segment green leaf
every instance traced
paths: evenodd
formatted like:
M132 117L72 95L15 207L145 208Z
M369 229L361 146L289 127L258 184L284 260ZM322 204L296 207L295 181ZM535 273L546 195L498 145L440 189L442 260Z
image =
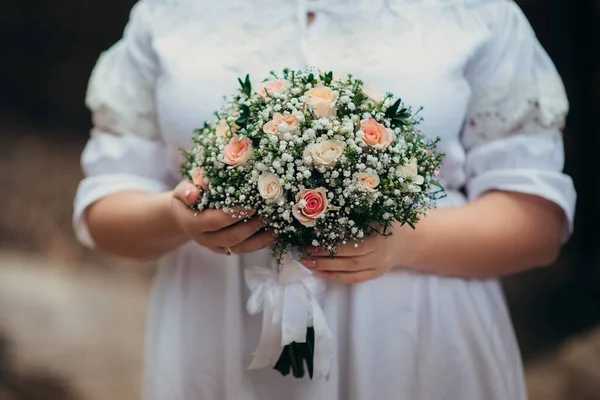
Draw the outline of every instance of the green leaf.
M247 74L245 79L245 83L248 90L251 92L252 87L251 82L249 76L249 74Z
M433 180L431 180L430 183L434 186L438 188L443 191L445 191L445 189L441 183L437 181Z
M331 71L329 72L319 76L321 80L325 85L330 85L333 80L333 72Z
M234 122L241 128L246 128L249 121L250 113L250 109L248 105L243 104L240 108L240 117Z
M405 126L410 125L410 121L404 118L395 116L396 117L393 117L391 121L394 126Z
M238 78L238 81L241 87L241 91L248 97L250 97L252 93L252 86L250 81L249 74L247 74L244 81L243 82L241 78Z
M385 113L385 117L390 118L394 118L401 104L401 99L398 99L394 104L387 109Z
M361 91L362 92L358 92L354 97L354 103L357 107L361 105L367 98L367 96Z

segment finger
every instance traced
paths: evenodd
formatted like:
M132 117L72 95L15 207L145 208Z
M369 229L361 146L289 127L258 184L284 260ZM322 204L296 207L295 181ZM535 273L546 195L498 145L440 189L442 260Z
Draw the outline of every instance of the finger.
M227 251L225 247L212 246L210 247L204 246L214 253L219 254L227 254Z
M322 271L358 271L372 268L374 263L372 259L368 256L346 257L340 258L320 257L314 257L310 257L299 261L308 268L313 270Z
M240 244L254 235L263 225L259 218L253 218L247 221L240 221L236 220L237 223L229 227L216 231L203 234L203 241L205 241L211 245L225 247L233 247Z
M217 210L209 209L210 210L205 210L198 214L197 218L199 227L202 232L215 232L220 231L237 223L242 222L240 217L228 214L221 210ZM255 211L251 211L247 213L247 217L254 215Z
M348 243L339 247L335 253L335 257L352 257L368 255L374 251L374 247L369 244L369 240L358 243ZM330 251L316 248L305 248L306 252L312 257L330 257Z
M200 195L200 189L195 186L188 180L184 180L177 185L173 192L173 196L188 206L191 206L196 204Z
M365 270L354 272L338 272L318 271L314 274L322 278L336 280L348 284L355 284L365 282L376 278L380 275L378 271L374 269Z
M238 254L244 254L253 252L267 247L275 244L277 240L275 236L272 232L268 231L257 233L241 243L230 248L233 253Z

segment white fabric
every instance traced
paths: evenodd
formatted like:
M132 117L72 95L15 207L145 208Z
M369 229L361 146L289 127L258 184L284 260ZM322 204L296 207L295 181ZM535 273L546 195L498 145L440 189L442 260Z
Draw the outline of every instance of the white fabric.
M332 356L332 336L320 304L324 300L328 286L326 280L319 278L295 259L291 252L287 252L279 266L274 261L272 266L255 266L245 269L246 281L251 291L246 307L251 315L263 313L262 331L258 347L254 353L249 369L257 369L275 366L280 356L283 347L293 342L306 343L307 328L314 327L314 379L328 378L331 372Z
M143 0L136 5L123 40L102 56L91 78L87 102L93 112L96 128L82 159L87 176L80 186L75 206L74 224L81 241L94 245L85 224L85 209L100 198L122 190L161 191L173 187L178 180L178 146L189 146L192 131L212 116L224 96L234 90L237 77L249 73L258 80L271 69L309 65L357 74L372 85L395 93L415 108L424 105L422 131L430 137L441 136L440 150L448 153L441 174L450 194L439 206L458 206L492 189L524 192L547 198L562 207L569 222L565 238L571 233L575 196L571 180L561 173L563 162L561 128L568 108L562 83L519 8L510 0ZM152 400L281 400L368 400L372 399L449 400L517 400L526 398L519 354L499 283L495 280L469 280L410 272L399 268L375 280L357 286L330 282L324 303L324 313L333 336L334 355L330 379L309 381L282 377L270 369L247 371L261 331L261 315L252 316L244 309L250 294L243 281L244 269L270 263L268 250L244 256L225 257L190 243L161 260L151 307L147 344L145 398ZM306 26L307 9L317 13L313 24Z

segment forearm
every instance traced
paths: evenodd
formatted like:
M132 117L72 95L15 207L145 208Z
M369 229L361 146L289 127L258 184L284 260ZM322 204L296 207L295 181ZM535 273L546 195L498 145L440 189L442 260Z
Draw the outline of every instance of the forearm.
M564 214L558 206L541 198L516 193L492 192L474 202L461 207L435 210L418 224L411 241L417 248L410 267L420 270L447 275L454 275L472 278L495 277L519 272L535 267L552 263L557 256L561 246L564 223Z
M107 197L98 201L88 208L86 216L88 226L97 248L102 251L117 256L141 260L148 260L158 258L182 245L187 240L187 236L179 228L171 211L171 193L166 193L154 195L140 192L122 192Z

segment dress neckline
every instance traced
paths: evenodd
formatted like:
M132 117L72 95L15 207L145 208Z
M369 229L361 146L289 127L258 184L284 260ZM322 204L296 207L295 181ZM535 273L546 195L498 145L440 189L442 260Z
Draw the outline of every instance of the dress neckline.
M310 6L311 9L315 8L317 9L321 8L326 9L332 7L341 7L350 8L354 5L368 6L376 2L372 0L216 0L212 1L202 0L145 0L146 2L158 5L180 4L184 4L199 6L206 8L219 8L225 5L238 4L255 5L260 8L271 4L280 6L286 3L291 6L296 6L300 3L304 3ZM382 3L387 4L421 5L436 6L460 6L491 2L503 2L511 0L381 0Z

